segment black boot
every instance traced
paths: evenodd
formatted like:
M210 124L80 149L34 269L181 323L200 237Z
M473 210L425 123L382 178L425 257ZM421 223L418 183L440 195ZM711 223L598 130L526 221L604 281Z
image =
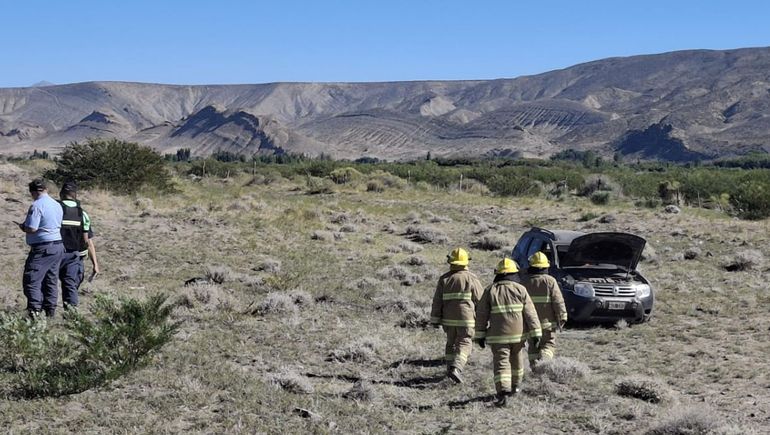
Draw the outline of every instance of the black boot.
M455 383L459 384L463 383L463 380L459 370L455 367L453 367L449 370L448 375L448 377L454 381Z
M496 394L496 400L494 404L498 407L506 407L508 403L508 398L511 394L511 392L506 391L504 392L500 392Z

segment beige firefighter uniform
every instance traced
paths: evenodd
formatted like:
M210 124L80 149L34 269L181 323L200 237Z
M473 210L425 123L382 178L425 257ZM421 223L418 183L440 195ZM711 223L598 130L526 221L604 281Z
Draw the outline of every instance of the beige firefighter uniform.
M523 283L529 295L535 306L540 322L543 334L538 347L534 346L531 341L528 346L528 353L530 362L542 359L549 359L554 357L555 351L556 332L560 324L567 321L567 312L563 297L557 281L547 273L547 269L542 269L542 272L530 273Z
M502 279L488 287L484 292L477 306L476 313L476 325L475 340L485 339L486 343L490 344L493 355L493 363L495 387L498 394L512 393L521 382L524 374L524 362L522 352L525 341L529 336L536 337L541 336L541 328L535 308L525 288L520 284L507 279Z
M445 355L448 370L455 368L461 372L472 350L472 342L475 324L475 306L481 296L483 289L477 277L464 266L452 265L450 271L439 278L433 300L431 314L431 323L435 325L442 325L447 336Z

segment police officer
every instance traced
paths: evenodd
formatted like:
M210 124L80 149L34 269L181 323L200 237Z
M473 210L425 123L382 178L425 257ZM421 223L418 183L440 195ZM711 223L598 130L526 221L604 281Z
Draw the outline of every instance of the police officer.
M68 181L63 184L60 193L60 202L63 212L63 217L61 229L61 235L65 250L59 269L59 276L62 286L62 297L65 310L77 307L79 302L78 291L84 277L84 257L89 257L93 267L93 276L97 275L100 271L95 248L92 240L93 236L90 217L82 208L77 198L78 188L76 182Z
M27 299L27 310L31 318L37 318L44 309L47 317L54 317L58 294L58 272L64 248L60 232L63 213L62 208L57 202L48 195L45 181L41 179L36 179L28 184L30 194L34 200L23 223L18 223L20 229L26 233L26 242L30 247L23 275L23 285L24 293Z

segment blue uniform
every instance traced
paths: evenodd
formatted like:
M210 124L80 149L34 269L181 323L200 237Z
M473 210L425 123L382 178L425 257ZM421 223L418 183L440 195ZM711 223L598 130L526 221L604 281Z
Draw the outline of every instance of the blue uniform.
M27 299L27 310L31 312L39 312L43 309L49 317L54 315L58 296L58 274L60 263L64 249L60 233L63 212L59 203L43 192L30 207L23 225L34 232L26 234L26 242L30 247L30 251L26 260L23 278L23 285L24 293Z

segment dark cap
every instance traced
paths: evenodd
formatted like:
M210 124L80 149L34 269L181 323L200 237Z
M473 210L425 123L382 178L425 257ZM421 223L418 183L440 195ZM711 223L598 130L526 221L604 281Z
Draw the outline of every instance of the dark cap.
M77 193L78 189L78 188L77 184L73 181L67 181L62 185L61 192L64 193L69 193L73 194Z
M31 181L28 186L29 186L29 191L32 192L39 191L43 191L47 189L47 188L46 184L44 180L39 178Z

